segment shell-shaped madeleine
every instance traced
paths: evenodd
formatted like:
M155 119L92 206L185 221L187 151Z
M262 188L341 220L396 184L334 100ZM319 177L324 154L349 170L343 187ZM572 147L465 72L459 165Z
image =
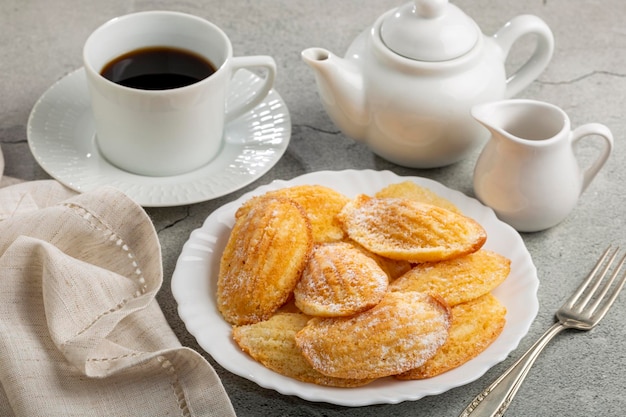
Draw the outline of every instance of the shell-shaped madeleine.
M488 293L478 298L451 308L452 314L452 320L447 341L432 358L419 367L398 375L396 377L403 380L422 379L433 377L464 364L481 353L495 341L501 333L506 323L506 309L492 294Z
M300 313L285 313L281 312L274 315L268 320L249 325L237 326L233 327L233 338L241 349L268 368L278 373L301 381L314 383L318 385L340 387L351 387L362 386L372 381L371 379L358 380L354 379L332 378L315 371L302 355L295 342L295 334L306 325L310 317Z
M482 247L486 240L486 233L482 226L472 219L443 208L403 198L372 198L361 194L345 206L337 217L349 237L367 249L377 254L398 260L405 260L416 263L438 261L450 259L474 252Z
M313 242L310 222L301 207L291 200L278 198L257 199L244 215L237 217L221 259L218 279L217 298L218 309L229 323L238 325L252 323L267 319L290 297L309 257Z
M314 242L324 242L339 241L344 237L344 233L336 217L343 207L350 199L344 195L328 187L317 185L300 185L269 191L258 198L275 197L291 199L301 206L306 213L311 223ZM248 204L244 204L236 214L238 216L246 212L248 208ZM249 202L253 203L253 199Z
M419 185L411 181L405 181L403 182L391 184L380 190L373 196L377 198L404 198L441 207L457 213L462 214L461 210L456 205L427 188Z
M374 259L366 255L364 251L347 242L337 242L315 245L301 278L294 291L295 301L296 306L303 312L312 316L331 317L345 316L355 314L375 306L382 298L386 292L388 284L388 278L385 272Z
M377 306L362 313L349 317L327 318L312 318L305 327L296 334L296 343L305 357L315 369L326 375L341 378L375 378L398 374L420 366L427 360L434 355L447 338L450 319L449 308L441 300L426 294L415 292L388 292Z
M510 260L502 255L486 249L482 249L476 252L453 259L439 262L418 264L393 282L389 289L395 291L417 291L436 294L445 300L448 305L452 306L472 300L492 291L506 279L510 271Z

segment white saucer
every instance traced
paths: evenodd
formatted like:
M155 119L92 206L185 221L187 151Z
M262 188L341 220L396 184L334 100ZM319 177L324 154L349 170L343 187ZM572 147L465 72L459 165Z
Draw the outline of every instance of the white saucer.
M215 159L197 170L181 175L166 177L148 177L127 172L112 165L100 155L95 142L95 130L90 108L89 97L84 70L81 68L64 77L48 89L34 106L28 121L27 137L31 152L44 170L51 176L70 188L79 192L86 192L105 185L113 186L124 192L144 207L156 207L186 205L216 198L237 190L249 184L263 175L277 163L287 148L291 133L290 115L285 104L276 91L272 90L263 102L250 112L227 124L224 135L225 143ZM239 70L234 76L228 103L232 104L238 100L244 100L252 93L259 77L248 70Z

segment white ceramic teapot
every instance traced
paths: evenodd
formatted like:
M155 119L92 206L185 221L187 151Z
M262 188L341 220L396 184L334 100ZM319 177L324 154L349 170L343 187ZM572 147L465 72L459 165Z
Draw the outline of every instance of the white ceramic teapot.
M457 7L444 0L415 0L380 16L372 26L357 37L347 51L345 58L341 58L322 48L310 48L302 51L302 58L315 72L317 86L326 111L337 126L348 136L364 142L378 155L399 165L418 168L430 168L444 166L458 161L488 137L488 132L471 117L470 110L473 105L514 96L539 76L551 59L554 47L553 35L547 25L536 16L520 15L508 22L493 36L484 36L476 23ZM537 43L531 56L516 72L506 75L505 62L512 45L525 34L536 34Z

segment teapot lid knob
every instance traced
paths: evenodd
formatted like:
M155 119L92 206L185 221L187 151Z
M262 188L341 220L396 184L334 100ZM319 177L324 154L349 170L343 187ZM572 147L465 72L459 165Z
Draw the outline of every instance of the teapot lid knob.
M416 0L401 6L388 16L382 23L380 36L387 47L396 53L410 59L435 62L444 61L460 57L472 49L478 40L480 32L475 22L456 6L449 4L448 0Z
M414 0L416 11L419 16L430 19L439 17L445 13L446 7L448 3L448 0Z

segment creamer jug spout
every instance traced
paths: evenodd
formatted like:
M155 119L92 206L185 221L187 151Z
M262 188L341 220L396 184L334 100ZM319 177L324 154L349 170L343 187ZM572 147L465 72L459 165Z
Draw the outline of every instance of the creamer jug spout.
M506 100L496 101L474 105L471 109L471 114L474 119L486 128L492 133L492 138L496 133L496 137L503 135L507 136L509 134L506 129L512 120L516 118L516 115L512 114L506 107L510 107L510 101Z
M361 70L355 63L337 56L324 48L314 47L302 51L301 55L303 60L314 72L318 91L326 111L332 120L342 132L356 140L364 139L368 122L367 118L365 94Z

